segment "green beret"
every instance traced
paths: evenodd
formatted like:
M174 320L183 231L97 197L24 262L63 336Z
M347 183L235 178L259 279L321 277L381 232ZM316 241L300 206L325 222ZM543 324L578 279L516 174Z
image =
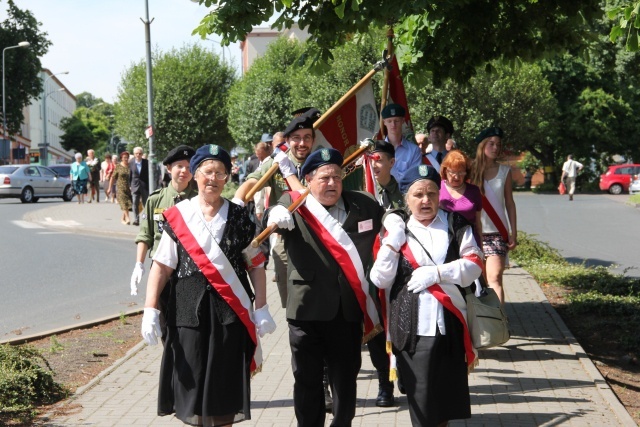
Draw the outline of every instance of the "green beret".
M492 136L497 136L501 138L503 137L503 133L502 129L496 126L494 127L489 127L480 132L475 138L475 142L478 144L483 141L483 140Z

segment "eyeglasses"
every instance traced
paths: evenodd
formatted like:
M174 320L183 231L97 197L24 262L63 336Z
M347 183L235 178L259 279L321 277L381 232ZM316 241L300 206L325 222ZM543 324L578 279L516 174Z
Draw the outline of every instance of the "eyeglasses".
M207 179L210 180L216 179L217 180L225 180L228 176L228 174L220 172L217 172L213 171L209 173L206 173L200 170L197 171Z
M312 142L313 140L313 136L311 135L305 135L304 137L296 135L289 138L292 141L298 143L303 142L301 141L308 142Z
M447 170L447 175L454 177L462 177L466 176L466 171L456 172L452 172L454 171Z

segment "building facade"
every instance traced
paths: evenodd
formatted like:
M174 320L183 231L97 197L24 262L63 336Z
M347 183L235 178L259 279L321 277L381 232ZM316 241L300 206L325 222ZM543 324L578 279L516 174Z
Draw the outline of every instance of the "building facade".
M308 32L304 29L300 29L296 23L290 29L286 29L281 32L276 29L255 27L246 37L244 41L240 43L242 62L242 74L246 73L256 59L264 55L267 49L269 44L279 37L283 36L303 42L309 38Z

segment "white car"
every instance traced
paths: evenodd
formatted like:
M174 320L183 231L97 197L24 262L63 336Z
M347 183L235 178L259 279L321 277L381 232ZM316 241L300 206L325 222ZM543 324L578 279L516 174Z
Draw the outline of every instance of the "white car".
M629 192L631 195L640 193L640 175L634 175L632 179L631 183L629 187Z
M31 203L36 202L41 198L61 197L66 202L71 201L74 196L74 191L70 180L65 178L59 177L57 173L47 167L36 165L5 165L0 167L0 198L20 198L23 203Z

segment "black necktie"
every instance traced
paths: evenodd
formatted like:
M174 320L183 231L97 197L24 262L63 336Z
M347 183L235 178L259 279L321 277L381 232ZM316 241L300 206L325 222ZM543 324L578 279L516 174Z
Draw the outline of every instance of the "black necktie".
M386 189L382 189L382 193L381 197L382 201L382 207L384 207L386 209L390 209L392 206L388 191Z
M438 164L441 164L442 163L443 155L441 152L437 152L436 156L435 156L436 158L436 162L437 160Z
M296 175L299 180L301 180L300 172L301 168L300 165L296 166L297 172L297 174Z

